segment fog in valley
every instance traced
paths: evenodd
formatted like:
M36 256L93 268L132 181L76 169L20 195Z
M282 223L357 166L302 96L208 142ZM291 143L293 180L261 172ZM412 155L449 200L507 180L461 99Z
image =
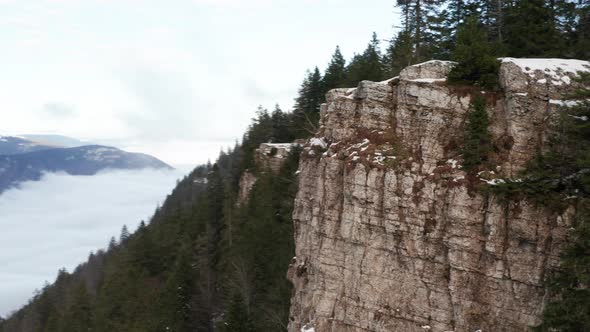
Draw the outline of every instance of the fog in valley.
M187 170L151 170L105 171L93 176L72 176L65 174L47 174L40 182L25 182L17 189L9 190L0 195L0 266L0 316L5 316L11 311L17 309L31 297L35 289L41 289L46 281L53 282L60 267L65 267L69 272L85 260L90 252L106 247L111 236L118 236L123 225L128 225L130 231L134 230L142 219L148 221L158 204L162 203L166 196L174 187L177 179L181 178Z

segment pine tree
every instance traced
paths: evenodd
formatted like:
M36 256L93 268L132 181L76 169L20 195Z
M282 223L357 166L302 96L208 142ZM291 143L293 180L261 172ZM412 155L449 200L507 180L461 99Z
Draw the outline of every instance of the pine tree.
M576 12L577 16L577 24L573 36L574 40L573 47L573 53L575 58L581 59L590 60L590 3L588 0L577 6Z
M484 0L482 6L482 11L483 23L487 28L488 34L490 41L498 47L502 47L504 40L504 19L506 7L508 1L504 0Z
M64 320L68 322L62 332L74 332L91 331L93 326L93 319L92 306L90 296L86 290L86 286L82 282L75 290L72 302L65 316Z
M120 243L123 245L125 245L129 239L130 237L130 233L126 225L124 225L121 231L119 243Z
M340 50L339 46L337 46L335 51L327 68L322 79L323 95L332 89L337 88L341 88L346 87L346 61L343 56Z
M272 129L272 136L270 141L278 143L291 142L295 139L295 134L291 127L291 120L288 115L284 113L281 109L277 103L274 110L271 115Z
M504 34L508 55L515 57L550 57L559 56L564 46L560 37L556 30L554 18L550 9L546 4L544 0L520 0L507 8L505 21Z
M256 330L244 303L242 297L238 292L232 298L229 307L226 318L222 324L220 330L223 332L254 332L258 330Z
M464 141L464 146L462 151L463 157L463 166L466 171L471 172L476 171L479 166L486 163L488 160L488 156L492 149L491 136L488 129L489 121L487 113L485 109L485 100L481 95L476 96L471 105L471 109L467 117L467 121L465 126Z
M295 100L294 113L294 125L297 131L297 135L300 137L308 137L315 134L318 129L320 106L324 99L324 90L322 86L322 78L319 69L316 67L313 72L308 72L298 92L298 96Z
M383 67L382 58L379 46L380 43L375 32L373 34L372 39L363 53L359 55L354 56L347 68L347 86L356 86L360 81L365 80L374 81L378 82L384 79L385 75Z
M180 251L177 258L172 272L166 283L164 294L165 298L163 302L163 311L167 312L166 318L163 325L171 331L186 332L190 332L195 330L194 300L195 292L195 282L196 272L193 267L190 243L190 239L183 239L183 247Z
M414 64L412 40L410 32L404 30L399 32L395 38L391 40L386 52L386 54L384 58L385 70L387 77L393 77L399 75L400 71L406 67Z
M108 246L108 251L114 251L117 247L118 245L116 240L114 236L110 239Z
M205 294L208 313L208 317L212 318L217 305L218 279L218 266L221 255L221 248L220 246L222 238L221 234L224 223L224 213L225 190L222 172L218 164L214 164L208 176L207 193L207 214L206 237L206 260L205 275L206 285Z
M128 248L128 259L129 263L138 268L145 271L149 275L155 275L160 272L164 268L162 260L162 255L158 253L162 251L158 247L157 242L155 242L153 233L150 228L145 226L145 224L140 224L133 241L130 242Z
M403 22L403 29L410 37L412 42L413 58L416 63L424 61L430 57L435 43L440 42L435 38L431 27L437 24L439 7L445 1L439 0L397 0L397 5L402 8Z
M453 59L459 63L451 70L448 76L449 82L454 84L461 83L475 84L484 88L491 89L497 88L498 81L499 61L492 55L493 53L485 31L475 17L470 17L467 22L460 26L457 35L457 45L453 54Z

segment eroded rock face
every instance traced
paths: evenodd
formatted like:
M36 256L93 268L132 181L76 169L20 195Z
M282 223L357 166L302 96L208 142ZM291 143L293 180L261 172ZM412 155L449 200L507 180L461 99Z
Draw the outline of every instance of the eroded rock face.
M274 173L278 172L294 147L298 146L302 143L298 141L299 142L285 143L262 143L255 152L255 161L258 169L264 171L270 171ZM240 179L237 204L241 205L247 202L250 192L257 180L256 175L250 171L245 171L242 175Z
M240 179L237 204L241 205L248 201L249 194L257 180L256 176L250 171L244 171Z
M262 143L256 151L256 162L258 166L266 167L275 173L278 172L291 151L299 143Z
M548 271L559 263L558 255L566 240L571 211L558 216L524 201L507 204L490 195L484 196L473 187L491 177L514 177L534 155L545 138L546 123L563 93L573 88L573 72L527 70L516 60L505 59L500 73L503 92L486 96L496 152L497 167L480 176L488 178L468 177L461 168L460 147L465 119L470 105L470 93L447 85L444 79L453 63L434 61L404 69L399 78L380 83L362 82L357 89L336 89L327 94L328 102L321 110L322 128L315 139L326 144L309 144L302 153L298 194L294 210L296 257L288 273L294 285L289 331L299 331L303 326L322 331L526 331L528 326L538 324L543 307L545 291L543 281ZM557 79L564 84L552 84Z

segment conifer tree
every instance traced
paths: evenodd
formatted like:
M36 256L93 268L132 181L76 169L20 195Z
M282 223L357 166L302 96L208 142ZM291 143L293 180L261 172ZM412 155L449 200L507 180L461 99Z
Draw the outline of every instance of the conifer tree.
M121 231L119 243L124 244L122 245L126 244L130 237L130 233L126 225L124 225Z
M229 307L226 318L222 324L221 329L222 332L255 332L256 330L244 303L242 296L237 292L232 298Z
M272 136L270 140L272 142L279 143L292 142L295 138L295 134L291 127L291 122L289 116L282 111L277 103L274 110L271 115L272 129Z
M362 54L354 56L347 68L347 77L348 75L347 84L349 86L356 86L361 80L377 81L376 82L383 80L385 76L383 67L382 58L379 46L380 43L375 32L373 34L372 39Z
M485 31L476 18L471 16L464 24L460 26L457 35L457 45L453 54L453 59L459 63L450 71L448 78L450 83L462 83L475 84L488 89L496 89L498 82L499 61L492 55L493 53Z
M297 98L295 99L294 114L294 124L297 130L298 136L303 137L308 137L316 133L318 129L320 106L324 99L324 90L322 86L322 78L319 70L316 66L313 72L308 72L299 90Z
M401 30L396 37L391 40L386 52L384 59L385 69L387 77L393 77L399 75L400 71L406 67L414 64L412 41L410 31Z
M109 242L108 247L108 251L114 251L117 247L117 242L114 236L112 236Z
M403 30L411 37L414 61L417 63L427 60L432 52L433 43L438 42L432 35L431 27L435 25L438 18L438 9L444 0L397 0L397 4L402 8L403 22L404 26Z
M574 34L573 53L575 58L581 59L590 60L590 1L586 1L578 5L576 9L577 17L577 23Z
M164 306L163 310L169 313L163 324L172 331L185 332L190 332L195 330L194 303L193 297L195 296L195 280L196 272L193 267L191 250L190 245L190 240L184 238L183 245L176 260L172 273L166 283L164 294L167 298L163 301Z
M324 96L329 90L336 88L341 88L345 87L346 83L346 61L343 56L340 50L339 46L337 46L335 51L327 68L325 71L322 81L323 92Z
M80 284L75 290L72 302L65 316L65 319L68 323L64 327L63 332L70 332L91 331L93 326L93 317L91 301L88 293L84 284Z
M155 275L163 269L163 266L157 243L153 239L154 236L152 231L142 223L135 234L135 240L130 242L128 250L128 258L129 262L138 268L144 270L149 275Z
M562 40L559 36L555 27L555 23L554 18L550 9L546 4L544 0L520 0L507 8L504 31L504 37L509 55L515 57L552 57L559 56L563 48Z
M225 190L222 172L218 164L214 164L208 176L207 193L207 210L206 245L207 250L206 255L206 291L205 295L209 317L212 318L215 308L217 300L218 284L218 266L221 255L221 248L220 246L222 238L221 234L224 223L224 213Z
M469 172L476 171L479 166L486 163L488 160L488 156L492 149L491 136L488 129L489 121L487 113L485 109L485 99L479 95L472 101L470 112L468 113L464 136L464 146L462 151L463 157L463 167Z

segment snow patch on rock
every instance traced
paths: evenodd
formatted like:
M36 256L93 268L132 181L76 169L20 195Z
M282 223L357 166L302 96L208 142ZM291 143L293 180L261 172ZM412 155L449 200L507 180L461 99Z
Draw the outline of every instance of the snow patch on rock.
M541 59L525 58L508 58L499 58L503 63L510 62L520 67L523 72L534 78L536 73L537 72L541 72L551 77L553 85L570 84L572 79L568 75L577 75L578 72L590 72L590 62L581 60L546 58ZM548 81L545 79L539 79L536 83L544 84Z

